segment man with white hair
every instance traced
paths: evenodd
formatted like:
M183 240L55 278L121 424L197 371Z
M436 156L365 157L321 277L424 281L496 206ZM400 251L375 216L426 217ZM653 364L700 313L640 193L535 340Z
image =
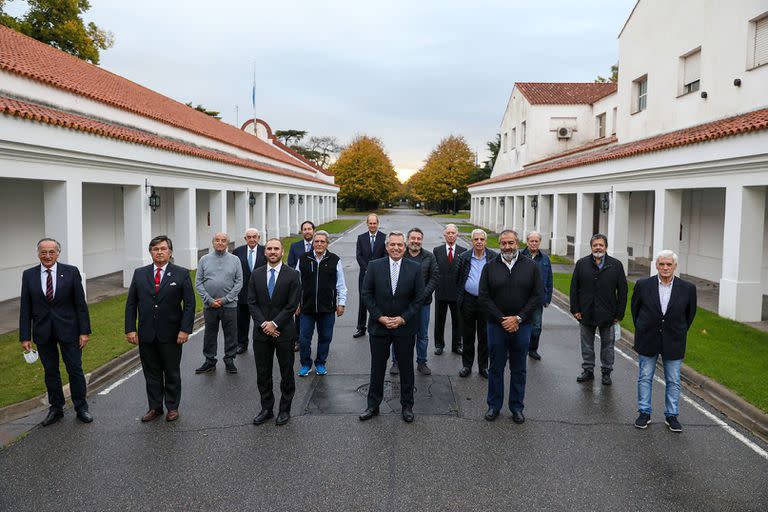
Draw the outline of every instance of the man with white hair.
M553 287L553 276L551 263L548 255L540 249L541 239L541 234L537 231L530 231L527 236L527 246L522 252L523 255L532 259L538 264L540 276L544 287L544 293L543 302L535 308L531 315L531 329L530 342L528 350L528 356L535 360L540 360L541 356L538 352L540 335L542 331L542 324L543 308L548 307L551 302Z
M638 281L635 285L631 303L631 311L635 327L634 349L639 355L638 398L638 410L639 414L634 426L643 430L650 424L652 385L657 359L661 354L664 370L666 388L665 395L665 423L671 432L682 432L682 427L678 419L680 390L680 369L685 353L687 332L693 323L697 308L696 286L674 275L677 268L678 256L671 250L661 250L657 256L655 264L658 275Z
M248 283L253 270L267 264L264 246L259 244L260 238L260 233L258 229L252 228L248 228L244 234L245 245L240 246L234 249L232 254L239 258L241 265L243 280L243 286L240 291L238 296L237 317L238 343L237 354L242 354L246 352L249 345L251 317L248 302Z

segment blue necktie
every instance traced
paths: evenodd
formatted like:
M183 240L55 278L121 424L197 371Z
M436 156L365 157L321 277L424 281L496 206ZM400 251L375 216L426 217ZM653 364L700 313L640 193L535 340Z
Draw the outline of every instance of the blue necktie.
M275 269L273 268L271 269L270 270L270 277L268 283L268 291L270 299L272 298L273 293L275 286Z
M248 260L249 270L253 270L253 249L249 249Z

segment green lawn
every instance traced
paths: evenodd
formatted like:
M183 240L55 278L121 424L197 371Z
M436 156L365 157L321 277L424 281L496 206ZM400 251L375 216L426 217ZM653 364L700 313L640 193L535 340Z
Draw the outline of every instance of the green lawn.
M724 318L708 310L698 308L696 317L688 335L685 363L699 372L712 378L729 388L746 400L764 411L768 412L768 387L765 382L768 371L768 333L756 329L750 326ZM570 289L571 274L554 273L554 287L567 295ZM621 323L622 327L634 332L629 306L634 284L630 282L628 303L625 318Z
M424 214L440 218L455 219L469 219L471 213L467 212L460 212L455 214L449 213L450 214L445 214L429 211L423 211Z
M550 254L549 253L550 260L552 264L563 264L567 265L574 264L572 260L566 257L558 255Z
M124 316L127 293L89 305L92 333L89 342L83 353L83 368L86 373L92 371L134 347L125 341L124 332ZM24 363L18 337L18 329L0 336L0 407L35 397L45 392L44 375L42 364L38 363L31 365ZM63 384L68 383L68 376L62 362L60 368ZM196 292L196 311L202 311L202 304ZM194 285L194 270L191 276Z

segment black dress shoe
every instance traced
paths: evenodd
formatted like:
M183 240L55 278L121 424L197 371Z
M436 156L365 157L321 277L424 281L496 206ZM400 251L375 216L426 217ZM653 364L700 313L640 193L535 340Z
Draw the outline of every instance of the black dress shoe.
M456 354L461 355L463 354L463 350L460 346L459 348L453 349L452 348L452 352Z
M239 355L247 352L247 347L243 346L239 346L236 352Z
M207 373L211 372L215 370L216 364L208 361L205 361L200 367L195 370L195 373L198 374Z
M374 417L375 416L379 415L379 407L376 407L372 408L368 408L359 415L359 420L362 421L366 421Z
M536 360L541 360L541 355L535 350L533 350L528 352L528 356L533 359Z
M525 422L525 418L522 412L523 411L513 411L512 414L512 420L517 424L521 424Z
M434 354L437 355L442 355L444 350L444 348L442 347L436 347L434 351Z
M290 413L287 411L280 411L276 419L276 425L280 426L284 425L288 423L290 419Z
M45 419L41 421L40 425L44 427L48 426L58 421L63 418L63 411L51 408L48 413Z
M483 377L483 378L488 379L488 370L485 368L481 368L478 373Z
M84 423L90 423L93 421L93 417L90 413L90 412L86 410L82 410L82 411L77 412L76 416L78 420L79 420Z
M606 372L602 372L601 384L605 385L610 385L612 384L611 373L610 371Z
M415 417L411 407L403 407L401 412L402 418L406 423L410 423L414 421Z
M237 374L238 372L237 368L233 362L229 361L225 363L225 365L226 373L231 374Z
M462 367L462 368L459 373L459 376L462 377L467 377L470 375L471 371L472 370L468 367Z
M358 328L353 335L353 338L359 338L365 335L365 328Z
M498 417L499 413L499 411L492 408L489 408L484 417L486 421L493 421Z
M274 415L272 411L262 410L253 420L253 424L256 425L260 425L267 421L268 420L274 417Z
M583 370L582 374L579 375L576 380L580 383L591 381L594 379L594 375L593 371L589 370Z

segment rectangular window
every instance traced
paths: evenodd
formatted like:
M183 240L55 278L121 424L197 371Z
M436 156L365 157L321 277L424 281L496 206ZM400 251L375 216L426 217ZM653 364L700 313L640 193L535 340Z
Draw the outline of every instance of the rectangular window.
M505 152L507 152L508 144L508 134L506 131L503 135L502 151Z
M516 146L516 130L517 129L513 128L510 133L510 139L509 144L510 142L510 149L514 149Z
M643 111L647 108L647 97L648 79L646 75L637 79L633 83L633 98L632 113L635 113Z
M749 40L750 44L748 58L748 68L754 68L768 63L768 12L750 22L749 32L750 36Z
M605 137L606 133L606 113L603 113L596 116L596 138L601 138Z
M617 131L617 107L614 107L612 111L612 135L615 135Z
M526 143L526 121L521 122L521 140L520 144L522 145Z
M681 85L679 94L683 95L700 90L701 66L701 49L699 48L681 57L681 68L682 78L680 83Z

